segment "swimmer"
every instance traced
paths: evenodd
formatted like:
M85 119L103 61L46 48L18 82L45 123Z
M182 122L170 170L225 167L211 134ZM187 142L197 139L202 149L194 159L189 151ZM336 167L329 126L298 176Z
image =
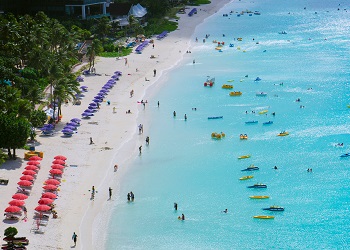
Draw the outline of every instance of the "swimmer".
M223 213L228 213L228 209L226 207L226 209L221 212Z
M278 169L277 166L274 166L274 169L277 170Z
M173 114L174 117L176 117L176 111L174 111Z

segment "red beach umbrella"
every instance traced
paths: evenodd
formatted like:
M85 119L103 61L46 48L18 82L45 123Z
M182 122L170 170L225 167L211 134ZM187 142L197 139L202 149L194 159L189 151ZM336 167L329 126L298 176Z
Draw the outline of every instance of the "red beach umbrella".
M55 159L61 160L65 161L67 158L65 156L61 155L58 155L53 158Z
M38 211L47 211L51 209L51 207L46 205L40 205L36 207L35 210Z
M26 164L29 165L40 165L40 162L36 161L30 161Z
M38 170L38 167L34 165L29 165L24 168L27 170Z
M65 165L65 161L58 159L54 160L52 163L54 164L58 164Z
M53 203L54 201L54 200L47 198L41 198L38 202L39 204L44 205L48 205Z
M63 172L61 170L57 169L51 169L49 172L54 175L61 175Z
M31 170L26 170L21 173L24 175L36 175L37 173L35 171Z
M22 180L17 183L17 184L21 186L30 186L34 184L30 181L26 180Z
M31 175L24 175L20 177L20 180L26 180L30 181L34 179L35 178Z
M57 164L54 164L50 167L53 169L64 169L65 167L61 165Z
M15 200L11 200L8 204L10 204L12 206L18 206L19 207L24 205L26 203L22 200L13 199Z
M49 192L45 192L47 193L42 194L42 198L56 199L57 197L57 195L53 193Z
M24 200L28 198L28 196L24 194L20 193L17 193L13 195L12 198L15 199L20 200Z
M58 187L54 185L46 185L42 187L44 188L42 189L49 190L56 190Z
M14 213L21 211L21 208L17 206L10 206L6 208L5 211L5 212Z
M45 181L45 184L48 185L59 185L60 183L61 182L56 179L49 179Z
M38 161L42 160L42 158L38 156L31 156L29 159L29 161Z

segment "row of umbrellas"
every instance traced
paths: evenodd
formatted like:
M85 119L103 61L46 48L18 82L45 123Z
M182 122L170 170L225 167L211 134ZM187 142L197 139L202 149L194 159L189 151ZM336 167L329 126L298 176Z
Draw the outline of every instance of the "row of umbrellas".
M61 132L66 136L70 137L71 136L75 133L80 125L80 121L82 121L78 118L72 118L65 126L62 130Z
M19 186L23 186L28 187L33 185L34 176L38 173L34 171L40 169L36 166L40 165L41 158L37 156L33 156L28 160L31 160L27 163L36 161L36 164L28 164L25 171L23 172L24 176L20 177L20 181L17 183ZM5 209L5 213L19 213L22 209L25 204L24 200L28 198L28 195L21 193L17 193L12 196L13 199L9 203L10 206ZM34 209L37 211L47 211L52 208L48 205L52 204L57 197L57 195L51 192L44 192L41 198L38 202L39 205ZM58 154L55 158L51 167L50 173L54 176L55 175L61 175L64 168L66 157ZM43 187L44 190L51 191L56 190L60 184L59 180L53 178L49 178L49 179L45 181L45 185Z

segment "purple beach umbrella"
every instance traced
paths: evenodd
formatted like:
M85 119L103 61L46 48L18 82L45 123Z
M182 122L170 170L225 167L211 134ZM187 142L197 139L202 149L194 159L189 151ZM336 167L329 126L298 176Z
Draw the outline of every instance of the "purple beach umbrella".
M82 113L83 118L85 115L85 117L88 116L94 116L94 114L93 113L89 113L86 112Z
M82 120L78 118L73 118L72 117L71 122L75 122L78 123Z
M93 113L95 111L91 109L87 109L83 112L86 113Z
M93 106L97 107L97 104L93 102L89 104L89 106Z
M67 130L65 129L72 130L77 130L77 127L67 125L67 126L64 127L63 130Z
M94 99L93 102L98 103L102 102L102 100L100 99Z
M76 126L74 127L79 126L79 123L74 122L70 122L65 125L74 126Z

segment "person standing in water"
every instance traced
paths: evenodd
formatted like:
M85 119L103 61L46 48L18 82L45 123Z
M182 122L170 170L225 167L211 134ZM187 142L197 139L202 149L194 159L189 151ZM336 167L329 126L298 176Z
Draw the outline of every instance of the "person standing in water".
M176 203L174 203L174 208L177 212L178 206L178 204Z
M185 113L184 118L186 122L187 119L187 115Z

